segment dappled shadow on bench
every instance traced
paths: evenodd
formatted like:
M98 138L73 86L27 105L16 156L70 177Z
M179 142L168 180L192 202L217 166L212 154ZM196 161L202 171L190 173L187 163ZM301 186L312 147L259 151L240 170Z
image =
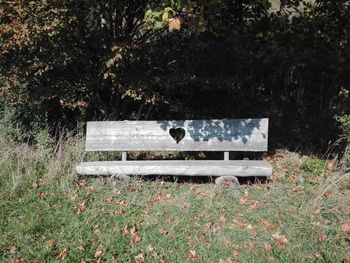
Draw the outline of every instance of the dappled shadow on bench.
M245 145L251 136L252 136L255 129L260 130L261 123L261 119L245 119L237 120L223 119L221 120L193 120L187 121L183 120L171 121L157 121L162 129L166 131L172 128L183 128L186 132L186 136L190 136L193 140L197 142L201 141L206 142L215 139L221 142L242 141ZM262 133L263 138L266 139L267 138L267 134Z

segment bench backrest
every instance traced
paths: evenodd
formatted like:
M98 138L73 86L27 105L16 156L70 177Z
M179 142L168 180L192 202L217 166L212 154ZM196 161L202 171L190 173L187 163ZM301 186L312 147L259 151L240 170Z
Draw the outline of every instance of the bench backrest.
M243 119L201 120L165 121L109 121L87 122L86 147L86 151L266 151L268 144L268 118L262 119Z

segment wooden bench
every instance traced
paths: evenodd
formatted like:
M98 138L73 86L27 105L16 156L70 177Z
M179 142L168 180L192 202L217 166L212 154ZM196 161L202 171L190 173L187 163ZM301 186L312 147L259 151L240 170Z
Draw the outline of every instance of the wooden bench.
M122 160L116 161L105 161L83 162L76 167L76 173L84 175L163 175L186 176L241 176L245 177L256 176L270 176L273 168L266 162L262 160L229 160L229 151L249 151L258 152L267 150L268 142L268 119L237 119L203 120L167 121L110 121L88 122L87 127L85 151L122 151ZM224 160L127 160L127 151L224 151Z

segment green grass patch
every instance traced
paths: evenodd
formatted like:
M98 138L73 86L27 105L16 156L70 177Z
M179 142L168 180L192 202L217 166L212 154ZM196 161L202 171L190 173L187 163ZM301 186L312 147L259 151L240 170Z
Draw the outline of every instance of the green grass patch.
M134 179L114 186L105 178L79 178L74 172L74 167L82 158L82 140L78 138L69 138L61 142L55 154L49 154L41 149L0 140L0 261L8 262L191 262L339 262L349 258L349 234L340 227L350 219L350 185L346 177L331 175L311 183L298 184L289 177L264 184L243 185L240 192L231 192L225 189L215 190L212 184L183 183ZM323 164L310 162L302 168L311 176L313 170L321 169Z

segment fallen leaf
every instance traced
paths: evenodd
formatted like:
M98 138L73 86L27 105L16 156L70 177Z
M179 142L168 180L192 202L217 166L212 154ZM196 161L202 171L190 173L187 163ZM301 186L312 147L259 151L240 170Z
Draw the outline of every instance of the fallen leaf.
M141 263L145 262L145 258L143 254L140 254L136 256L135 259L136 263Z
M222 259L219 260L219 263L232 263L232 259L229 257L224 260Z
M73 194L75 195L71 196L71 200L74 201L78 198L78 195L77 194Z
M45 193L43 192L38 192L37 195L40 199L45 200L47 197Z
M80 202L78 210L78 213L83 213L85 210L85 201L81 201L83 202Z
M81 187L85 186L86 182L85 180L78 180L77 185L79 187Z
M276 241L277 241L278 245L282 248L285 248L287 243L288 243L288 239L285 236L278 233L276 233L272 235L272 239Z
M323 194L324 199L325 198L327 198L333 193L331 191L327 191L327 192Z
M347 233L349 233L350 231L350 221L343 223L340 228L341 228L341 231Z
M276 260L273 256L269 256L268 258L269 262L273 263L277 261Z
M224 223L226 220L227 219L223 216L222 215L219 219L219 222Z
M16 246L11 246L10 248L10 252L11 254L15 254L17 250Z
M196 261L200 259L199 258L195 250L190 250L188 254L188 258L192 261Z
M93 229L94 236L95 235L97 235L97 237L100 233L99 225L95 225Z
M310 214L313 216L320 214L321 210L321 208L319 208L317 209Z
M165 235L168 234L168 231L166 230L162 227L160 229L159 227L159 232L161 235Z
M128 224L126 224L123 231L122 236L125 237L129 235L128 226Z
M212 228L213 224L212 222L209 222L205 224L205 229L209 230L210 229Z
M49 240L46 241L46 242L49 247L52 247L54 243L55 242L51 239Z
M119 210L114 211L112 212L112 216L119 217L123 215L123 211Z
M267 229L272 229L274 226L272 223L267 220L263 219L261 219L261 223L265 225Z
M238 203L242 204L240 205L247 204L248 200L247 202L247 199L240 199L240 202Z
M254 210L258 208L258 202L256 202L258 201L254 202L254 204L249 205L249 209L251 210Z
M149 252L153 252L155 249L150 243L147 247L147 251Z
M100 261L104 254L103 246L101 245L99 245L96 250L94 256L95 263L96 262L100 262Z
M272 246L270 244L266 243L264 245L264 249L266 253L268 253L272 252Z
M130 230L131 239L131 243L134 244L139 243L141 240L140 234L139 236L136 226L137 225L133 225Z
M65 248L59 253L58 257L60 260L64 260L67 256L68 255L67 248Z
M318 238L318 240L322 242L322 241L326 240L327 236L324 234L320 234Z
M238 227L242 229L245 228L246 224L243 222L241 222L235 219L232 219L232 223L233 225Z
M251 241L247 241L249 242L245 242L243 246L246 250L250 250L254 248L255 247L255 243Z

